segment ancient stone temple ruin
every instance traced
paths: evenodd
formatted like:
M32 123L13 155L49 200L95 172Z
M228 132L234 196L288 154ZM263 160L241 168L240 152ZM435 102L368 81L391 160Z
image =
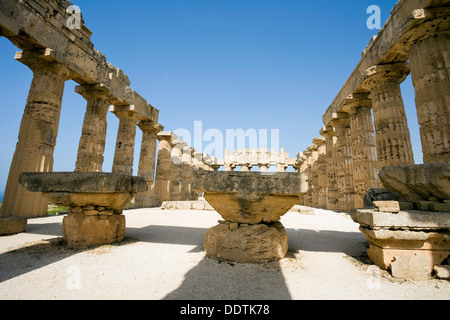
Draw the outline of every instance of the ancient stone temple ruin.
M69 207L69 215L65 218L63 234L70 246L81 246L122 241L126 226L123 211L134 197L136 208L156 207L167 201L197 201L200 192L225 220L205 235L205 248L209 255L240 261L253 262L284 258L287 246L287 234L279 219L294 204L350 213L369 243L368 254L374 263L400 277L422 270L415 278L427 277L434 266L441 263L450 253L450 20L450 0L399 0L385 25L362 52L361 59L323 115L323 127L317 130L318 138L311 134L312 144L292 159L282 148L279 152L260 149L225 151L224 159L217 159L192 148L158 122L159 110L132 88L128 75L108 62L90 40L92 34L81 19L77 28L70 27L67 22L74 9L69 1L45 0L2 0L0 7L0 35L8 39L20 49L14 58L34 71L0 213L0 235L26 232L27 218L46 216L49 201ZM73 172L53 173L53 156L57 135L65 81L77 82L76 92L86 100L86 111ZM400 85L410 74L414 85L424 164L415 165L410 135ZM120 119L112 170L106 173L103 167L108 110ZM137 177L132 177L136 132L138 128L143 132ZM231 249L247 250L245 239L256 234L264 234L255 249L244 256ZM251 252L264 253L257 258ZM277 174L268 169L275 166ZM290 166L296 172L286 172Z

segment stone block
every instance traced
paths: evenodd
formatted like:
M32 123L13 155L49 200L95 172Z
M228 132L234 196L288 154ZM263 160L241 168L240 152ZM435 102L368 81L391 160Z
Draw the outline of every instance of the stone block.
M445 202L443 203L433 203L429 205L429 207L431 211L444 212L450 212L450 203L445 203Z
M178 201L176 204L178 210L191 210L192 208L192 202L190 201Z
M442 162L428 164L391 167L383 167L379 174L380 179L386 189L397 193L407 201L413 202L426 201L431 197L440 200L450 199L450 161Z
M396 256L391 264L391 272L393 277L418 281L423 280L428 280L431 273L432 269L429 264L427 258L421 255L413 254L405 254L400 256Z
M254 225L250 225L246 227L242 226L234 230L230 230L229 224L220 224L210 229L204 236L204 246L208 255L223 260L232 261L242 263L256 263L280 260L287 254L288 246L287 241L288 237L285 229L280 222L272 225L260 224Z
M0 236L9 235L18 233L25 232L27 227L27 219L23 218L13 217L0 217Z
M372 228L378 228L413 229L450 229L450 213L444 212L419 211L415 210L401 211L399 213L395 214L384 212L380 212L370 209L357 209L352 211L351 216L354 221L364 226L368 226Z
M433 267L437 278L446 280L450 280L450 265L441 265Z
M123 241L125 233L125 216L116 214L111 216L104 215L88 216L81 213L72 213L63 218L63 237L69 247L75 248L110 244Z
M387 212L396 213L400 212L400 206L398 201L374 201L373 203L374 209L380 212Z
M205 210L205 203L201 201L195 201L193 202L192 203L192 209L195 210Z

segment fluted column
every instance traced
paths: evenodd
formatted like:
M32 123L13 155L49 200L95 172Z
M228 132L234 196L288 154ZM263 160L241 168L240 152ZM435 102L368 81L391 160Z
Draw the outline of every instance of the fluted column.
M366 79L363 85L370 90L370 96L372 103L376 136L377 152L379 169L385 166L391 166L410 165L414 164L414 160L410 135L403 100L401 94L400 84L405 79L409 72L406 63L400 63L392 65L380 65L369 69L366 73Z
M134 151L137 122L139 118L138 114L130 110L130 106L112 106L111 111L120 119L119 124L112 170L112 172L131 176L133 173Z
M351 145L353 165L353 173L354 187L356 192L359 196L362 202L368 190L375 188L381 188L383 187L378 177L378 161L376 147L376 141L372 116L372 101L368 98L367 94L354 94L348 98L343 108L349 115L351 135Z
M412 79L415 90L416 98L416 105L421 137L424 164L442 161L450 161L450 58L449 54L450 50L450 35L448 34L435 34L424 40L415 42L411 47L409 55Z
M336 147L336 143L335 128L331 126L326 126L322 128L320 134L325 137L326 151L326 164L327 186L327 210L338 210L338 201L337 178L337 166Z
M105 85L100 84L95 85L84 85L75 87L75 91L83 96L87 101L87 105L83 125L82 132L79 144L75 170L77 172L102 172L103 159L103 154L105 149L107 125L107 114L110 103L109 93Z
M157 134L163 130L163 126L152 121L139 121L138 126L142 131L142 137L138 172L138 176L145 178L149 189L145 192L139 192L135 199L135 208L148 208L157 205L154 195L154 180L156 160Z
M170 188L171 195L170 199L173 201L178 201L182 200L182 159L183 151L184 147L187 147L186 143L180 140L172 140L171 165L172 167L170 181L171 179Z
M171 132L161 132L157 134L157 136L159 141L156 172L155 181L155 195L157 199L159 205L164 201L171 201L171 174L172 164L171 160L172 146L172 141L173 141L179 138L173 133Z
M313 142L318 148L318 158L315 163L314 170L314 174L317 180L317 191L316 196L315 194L316 199L313 198L313 204L320 208L326 208L327 199L326 192L327 183L326 166L326 142L324 138L318 138L313 138Z
M182 161L182 179L181 192L182 200L185 201L190 200L194 200L192 195L193 191L191 187L192 183L193 175L193 169L192 154L194 149L187 146L183 148Z
M338 197L338 208L340 211L349 212L354 208L359 208L363 206L363 202L362 200L355 191L353 180L353 166L351 144L351 140L350 121L347 114L343 113L338 113L331 122L331 125L335 127L336 133L336 150L338 167L337 176L337 185L339 194Z
M45 52L37 52L25 51L16 54L16 59L29 67L33 72L33 77L19 131L18 140L9 173L2 205L0 209L0 217L10 216L19 217L38 217L47 215L48 201L41 193L28 192L18 181L21 172L53 172L53 157L58 131L61 107L65 81L69 78L67 70L56 62L49 61L45 58L50 51L46 50Z

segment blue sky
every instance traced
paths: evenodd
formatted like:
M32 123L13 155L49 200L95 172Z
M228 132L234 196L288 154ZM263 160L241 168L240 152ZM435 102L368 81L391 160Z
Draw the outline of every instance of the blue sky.
M365 24L370 15L366 11L371 4L381 7L382 23L387 20L396 0L320 0L316 1L278 0L138 0L127 2L112 0L74 0L74 4L80 6L87 27L93 32L92 40L96 49L102 51L110 62L125 72L131 80L131 86L160 111L160 122L168 131L183 128L193 132L195 121L202 121L204 131L211 128L218 129L225 135L226 129L279 129L280 145L293 157L313 142L323 124L322 116L360 59L361 53L371 38L379 30L369 30ZM4 189L32 76L28 68L13 59L17 48L4 38L0 38L0 91L2 99L0 133L3 138L0 162L0 191ZM73 171L87 101L74 92L75 82L67 81L65 89L53 171ZM423 162L414 101L414 91L409 78L401 85L417 163ZM109 113L104 171L111 171L118 123L114 115ZM141 134L137 129L134 175L137 171Z

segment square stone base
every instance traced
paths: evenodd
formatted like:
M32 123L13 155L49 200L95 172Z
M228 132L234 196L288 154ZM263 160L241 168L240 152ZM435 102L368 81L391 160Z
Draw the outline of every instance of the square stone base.
M13 217L0 217L0 236L2 236L14 234L24 232L26 231L27 223L27 219L25 218Z
M125 216L121 214L105 215L94 215L90 216L83 213L71 213L63 219L63 237L69 247L75 248L110 244L120 242L124 240L126 222L125 220Z

